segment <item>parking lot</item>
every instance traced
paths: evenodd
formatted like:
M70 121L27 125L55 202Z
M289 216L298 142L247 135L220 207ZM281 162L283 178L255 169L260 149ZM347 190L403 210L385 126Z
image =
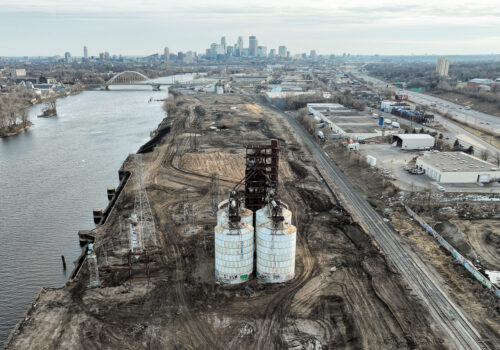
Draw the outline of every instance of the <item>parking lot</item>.
M500 186L498 183L488 184L479 184L475 183L461 184L439 184L425 175L418 175L410 174L408 171L404 170L404 166L409 164L412 160L414 156L423 155L425 151L409 151L403 150L390 144L360 144L360 152L364 158L368 155L376 157L376 167L390 171L395 179L394 182L398 187L404 190L423 190L427 189L438 190L438 186L443 187L446 192L459 192L500 193Z

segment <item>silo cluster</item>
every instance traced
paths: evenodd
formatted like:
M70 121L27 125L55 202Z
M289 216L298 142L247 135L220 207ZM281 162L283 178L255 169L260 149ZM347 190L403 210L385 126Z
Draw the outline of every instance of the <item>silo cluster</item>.
M230 191L229 200L224 201L219 204L217 216L217 225L215 229L215 270L216 280L220 283L234 284L243 282L249 279L255 271L258 278L266 282L284 282L294 277L297 228L292 225L292 214L286 205L279 200L279 188L278 178L279 156L278 140L272 140L269 145L250 145L246 147L245 158L246 158L245 177ZM244 183L244 196L237 188Z
M266 282L284 282L294 278L296 240L297 228L291 224L292 214L285 204L279 203L282 209L283 220L277 221L273 218L269 204L257 211L255 217L256 227L252 226L253 218L253 212L245 208L240 208L240 219L237 223L230 222L228 212L229 200L220 203L217 215L217 225L215 229L215 269L216 279L219 283L236 284L248 280L254 274L254 266L256 266L256 276ZM256 236L256 244L253 243ZM256 250L256 262L254 259Z

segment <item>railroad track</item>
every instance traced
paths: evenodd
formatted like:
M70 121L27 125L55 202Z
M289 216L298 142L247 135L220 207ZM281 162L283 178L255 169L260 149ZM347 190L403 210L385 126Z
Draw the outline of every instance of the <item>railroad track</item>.
M435 320L451 338L458 349L491 349L482 339L479 333L458 308L449 298L438 282L431 278L432 274L427 270L424 264L415 257L407 253L397 234L372 207L363 197L359 190L327 155L311 136L303 128L297 120L275 107L267 103L263 104L284 116L306 145L315 159L324 167L326 174L351 205L365 228L369 230L381 248L399 271L403 275L407 282L429 308L431 314ZM327 181L326 186L330 187Z

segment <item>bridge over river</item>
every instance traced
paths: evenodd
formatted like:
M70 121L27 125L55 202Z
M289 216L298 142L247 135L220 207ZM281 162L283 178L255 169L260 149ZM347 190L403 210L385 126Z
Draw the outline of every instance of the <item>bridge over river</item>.
M90 86L99 86L104 88L104 90L109 90L109 86L118 86L122 85L131 86L151 86L153 89L153 91L159 91L162 86L192 86L192 84L189 84L177 82L167 82L169 83L155 82L153 81L145 75L139 72L135 71L124 71L117 74L103 84L94 84Z

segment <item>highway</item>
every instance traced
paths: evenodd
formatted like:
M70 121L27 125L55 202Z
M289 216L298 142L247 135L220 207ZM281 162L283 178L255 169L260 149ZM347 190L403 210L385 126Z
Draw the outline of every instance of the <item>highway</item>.
M500 134L500 118L496 116L483 113L472 109L467 110L461 105L430 95L410 90L399 89L401 93L407 94L411 100L417 103L425 105L436 103L436 109L442 113L449 113L459 120L470 124L474 124L482 128L487 128ZM388 84L391 89L395 87L386 82L370 76L363 75L359 78L370 81L378 88L386 89Z
M465 316L447 295L436 278L437 272L431 270L418 256L406 249L399 235L383 220L382 216L375 211L365 198L361 190L355 186L314 140L312 136L301 126L297 120L286 113L266 103L261 101L262 104L276 111L286 118L291 126L304 142L317 162L323 167L326 173L325 179L336 185L331 189L337 193L340 193L348 204L346 208L361 225L371 233L375 240L409 285L416 293L424 304L429 308L430 313L437 323L450 338L456 349L489 349L488 345L483 342L479 333L470 323ZM495 340L494 348L498 345Z
M465 121L470 124L475 124L481 128L487 128L500 133L500 118L495 116L489 115L472 110L458 109L463 106L460 106L433 96L406 90L401 90L396 93L407 94L410 101L423 105L427 105L431 103L436 103L436 109L443 113L449 112L457 118ZM488 149L490 153L489 161L491 162L495 160L494 154L499 153L500 150L491 144L461 127L460 124L454 122L439 115L435 115L435 120L445 127L449 132L444 135L450 137L451 143L457 138L461 144L467 147L471 145L475 148L475 155L479 156L482 149ZM378 79L364 75L361 78L374 84L374 86L380 89L386 89L387 83ZM390 84L389 88L393 88Z

